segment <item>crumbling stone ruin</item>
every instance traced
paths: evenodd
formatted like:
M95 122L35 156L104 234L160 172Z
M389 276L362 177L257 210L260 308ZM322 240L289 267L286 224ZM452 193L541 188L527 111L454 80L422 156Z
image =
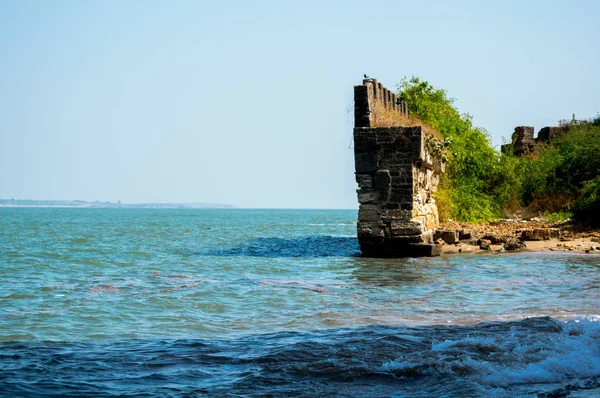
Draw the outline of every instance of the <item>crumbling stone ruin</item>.
M445 167L438 152L441 144L435 137L426 133L421 126L405 126L377 127L375 123L375 110L377 105L387 110L407 115L407 105L374 79L364 79L363 84L354 87L355 109L354 146L356 179L359 188L357 192L359 204L358 222L357 226L359 243L364 256L375 257L402 257L435 256L440 254L440 246L433 242L433 231L439 224L437 208L433 196L439 181L439 176Z
M568 131L570 127L566 126L552 127L545 127L540 130L536 138L534 138L534 127L528 126L517 126L514 131L511 138L511 144L501 145L501 152L505 154L512 154L516 156L523 156L528 154L535 153L537 149L545 145L551 145L554 139Z

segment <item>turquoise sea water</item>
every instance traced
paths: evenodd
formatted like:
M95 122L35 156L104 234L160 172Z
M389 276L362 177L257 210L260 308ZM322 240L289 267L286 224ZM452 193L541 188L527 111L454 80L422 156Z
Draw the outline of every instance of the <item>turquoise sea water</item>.
M419 259L362 259L355 236L356 211L254 210L0 208L0 396L317 396L553 396L598 396L600 392L600 256L545 253L466 255Z

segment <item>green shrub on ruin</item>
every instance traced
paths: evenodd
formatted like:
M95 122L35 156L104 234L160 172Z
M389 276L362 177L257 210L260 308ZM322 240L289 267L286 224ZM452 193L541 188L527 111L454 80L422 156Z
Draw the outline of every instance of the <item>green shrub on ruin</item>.
M438 131L449 145L446 149L447 167L435 196L441 219L453 219L461 221L488 221L524 207L534 212L568 214L573 210L574 218L599 224L600 202L600 113L596 118L582 121L573 120L568 132L553 139L552 145L541 147L533 154L523 157L501 154L492 147L489 135L484 129L473 126L470 114L461 114L454 106L454 100L448 97L446 91L434 87L427 82L414 77L409 80L404 79L399 86L399 98L407 102L410 114Z
M568 132L554 140L551 146L544 148L537 154L524 162L527 177L524 182L520 198L523 206L529 206L532 210L553 212L562 211L569 211L577 202L588 182L600 176L600 126L596 126L590 121L584 121L573 125Z
M453 105L454 100L448 97L444 90L435 88L427 82L414 77L409 80L404 79L399 87L399 97L407 102L410 115L415 115L425 123L433 127L449 142L446 172L435 197L439 207L442 218L466 221L487 221L498 217L504 205L514 200L517 195L512 176L507 174L507 170L515 169L514 161L502 159L497 151L491 145L489 134L483 129L473 126L470 114L461 114Z

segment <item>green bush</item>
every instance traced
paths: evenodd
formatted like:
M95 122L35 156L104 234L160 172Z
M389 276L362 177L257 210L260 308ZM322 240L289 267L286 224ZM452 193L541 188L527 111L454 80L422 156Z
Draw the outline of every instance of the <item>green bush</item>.
M598 176L593 179L585 182L579 198L573 205L573 217L578 220L586 222L595 225L600 225L600 176Z
M595 178L600 172L600 134L600 126L596 126L586 123L578 125L572 127L569 132L558 138L553 144L558 147L563 161L561 165L556 169L558 182L562 185L556 189L567 190L574 192L580 190L585 182Z
M550 212L546 211L545 213L544 211L544 216L547 222L553 223L554 222L559 222L568 220L572 218L573 216L572 212Z
M415 115L425 123L436 129L449 142L446 172L442 177L442 184L436 195L441 217L464 221L487 221L499 217L502 207L509 203L514 203L518 195L518 189L513 175L518 169L516 160L502 158L498 152L492 147L488 133L483 129L473 126L471 116L467 114L460 114L453 104L454 100L448 97L444 90L438 89L414 76L411 80L404 79L399 88L399 97L407 102L410 114Z
M526 178L523 185L520 198L523 205L553 212L562 211L568 211L579 196L586 183L600 175L600 157L596 155L600 152L600 127L596 126L589 122L572 125L570 130L563 135L555 139L552 145L541 150L537 156L526 160L524 166Z
M410 114L417 117L424 123L436 129L449 145L447 149L447 167L435 196L442 219L453 219L461 221L486 221L500 217L505 210L512 211L525 207L541 213L570 212L572 208L577 219L598 220L598 194L600 184L600 114L594 119L579 121L573 119L569 131L554 139L552 145L541 148L537 153L524 157L501 154L492 147L488 133L483 129L473 126L471 115L459 113L444 90L438 89L414 76L411 80L404 79L399 86L399 97L407 102Z

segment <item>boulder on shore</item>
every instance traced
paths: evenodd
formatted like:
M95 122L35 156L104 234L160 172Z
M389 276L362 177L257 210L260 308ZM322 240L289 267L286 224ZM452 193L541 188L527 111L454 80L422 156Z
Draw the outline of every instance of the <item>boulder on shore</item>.
M486 232L484 236L483 235L482 239L490 240L491 244L499 244L506 243L508 238L507 236L501 236L493 232Z
M518 230L517 233L522 241L538 241L545 240L556 239L560 238L560 229L556 228L534 228L532 229L528 229Z
M466 229L459 230L459 238L461 241L464 240L469 240L475 239L479 238L477 232L473 229L469 229L465 228Z
M491 250L490 243L492 243L488 240L484 239L479 239L477 242L481 250L485 250L487 251Z
M509 238L504 245L504 249L508 251L522 251L526 249L526 245L524 241L514 238Z
M442 239L445 243L450 244L454 244L459 242L459 234L457 230L451 229L436 229L434 233L434 240L437 241L438 239Z

